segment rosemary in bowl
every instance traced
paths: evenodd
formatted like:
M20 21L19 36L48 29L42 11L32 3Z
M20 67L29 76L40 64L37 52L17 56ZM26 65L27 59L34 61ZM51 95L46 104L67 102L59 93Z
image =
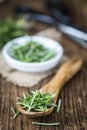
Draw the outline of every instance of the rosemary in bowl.
M57 106L57 105L53 103L53 99L55 95L51 93L46 93L41 91L35 90L37 91L31 91L31 94L30 94L25 95L24 93L22 98L18 98L18 100L17 104L20 104L23 109L29 112L30 111L37 111L41 112L46 111L51 107L53 106Z
M24 36L8 41L10 42L7 42L3 49L3 54L8 64L15 69L16 69L20 71L27 72L31 72L35 73L38 72L42 72L47 71L55 67L60 61L63 55L63 49L61 45L56 41L49 38L44 37L40 36Z
M41 62L46 61L54 57L56 54L54 50L50 49L47 48L35 41L29 40L31 41L29 41L22 45L20 44L14 44L12 47L12 51L11 49L12 53L12 57L17 60L24 62Z

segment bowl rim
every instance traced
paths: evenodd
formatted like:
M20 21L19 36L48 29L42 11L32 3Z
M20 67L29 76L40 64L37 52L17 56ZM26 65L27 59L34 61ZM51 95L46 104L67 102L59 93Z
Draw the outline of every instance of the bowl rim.
M55 61L56 60L60 59L62 57L64 49L63 51L63 49L62 45L60 43L53 39L47 37L35 35L31 36L24 36L13 39L7 42L5 46L3 48L2 52L5 58L11 60L9 61L16 62L17 63L26 66L24 65L29 66L30 65L35 66L46 65L51 63ZM12 41L14 45L14 41L18 40L22 38L26 38L24 39L28 38L32 38L30 37L35 38L45 38L43 39L47 40L45 39L50 40L53 42L56 42L54 43L58 46L59 50L61 53L57 53L54 57L46 61L38 62L24 62L17 60L13 58L8 54L8 50L10 47L11 45L12 47Z

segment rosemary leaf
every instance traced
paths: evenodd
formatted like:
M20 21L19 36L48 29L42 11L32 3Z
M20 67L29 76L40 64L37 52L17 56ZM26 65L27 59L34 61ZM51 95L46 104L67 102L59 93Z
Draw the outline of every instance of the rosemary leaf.
M61 104L61 99L59 99L57 107L57 114L60 110Z
M53 126L61 124L59 123L46 123L36 122L32 122L32 124L38 125L49 126Z
M13 112L13 116L12 119L14 119L21 113L19 111L15 111L13 107L11 107L11 111Z
M35 98L37 94L37 91L36 91L33 97L29 107L28 112L31 110L31 107Z
M23 94L23 98L26 99L26 96L24 92Z

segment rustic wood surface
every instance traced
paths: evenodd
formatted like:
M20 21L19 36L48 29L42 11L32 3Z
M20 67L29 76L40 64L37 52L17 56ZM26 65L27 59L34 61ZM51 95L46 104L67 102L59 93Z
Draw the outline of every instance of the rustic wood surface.
M12 115L12 113L10 109L12 105L12 107L16 107L16 99L17 97L22 95L23 92L27 93L28 92L31 90L28 88L21 88L17 86L16 86L10 82L7 82L0 74L0 130L87 130L87 76L87 50L84 49L79 46L69 39L67 37L63 36L61 43L64 48L65 54L66 54L70 57L78 55L83 57L84 59L84 65L82 69L79 73L79 74L69 81L62 90L59 97L60 98L62 99L62 104L61 109L59 113L58 112L57 114L55 109L52 114L49 116L41 118L36 118L32 119L27 116L20 114L17 118L13 120L11 119ZM12 7L18 3L17 0L15 3L15 0L8 0L8 2L4 4L0 5L0 16L3 17L4 17L11 14ZM44 126L32 125L32 121L47 122L60 122L60 125L58 126ZM52 74L51 76L47 78L42 81L36 86L35 85L32 89L34 90L38 88L40 88L48 82L53 76ZM41 2L39 4L34 1L33 2L33 3L30 1L34 7L35 7L41 4L42 3L41 0L37 0ZM83 26L85 22L86 28L87 26L87 17L84 16L84 18L81 22L83 21ZM49 26L45 25L43 27L41 23L40 30L44 30L43 29L48 27ZM22 0L21 3L28 3L27 0L24 1ZM85 12L87 12L86 7L84 8ZM81 6L81 4L80 0L76 0L80 3ZM86 2L86 0L82 0L85 2ZM79 5L77 4L76 6L78 7ZM37 30L40 28L36 28ZM74 1L76 1L75 0L71 0Z

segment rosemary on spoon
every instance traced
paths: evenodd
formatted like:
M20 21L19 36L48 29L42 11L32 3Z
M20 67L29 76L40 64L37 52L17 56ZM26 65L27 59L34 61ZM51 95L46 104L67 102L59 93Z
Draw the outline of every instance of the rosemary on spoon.
M31 111L31 110L34 111L47 111L50 107L55 106L57 108L57 112L59 112L61 105L61 99L58 100L58 105L57 105L53 103L53 99L55 95L51 93L47 93L37 90L35 91L31 91L31 94L27 94L23 93L23 97L21 99L19 96L17 104L20 104L24 110ZM53 126L61 124L57 122L58 123L46 123L36 122L32 122L32 124L47 126ZM12 106L11 109L14 115L12 118L13 119L14 119L21 113L18 111L14 110L14 109Z
M41 91L35 90L37 91L31 91L31 94L30 94L25 95L24 93L22 98L18 98L18 100L17 104L20 104L23 109L29 112L29 111L33 110L31 111L41 111L39 112L43 111L41 112L46 111L53 106L56 106L57 108L57 105L53 103L53 99L55 95L51 93L46 93Z

